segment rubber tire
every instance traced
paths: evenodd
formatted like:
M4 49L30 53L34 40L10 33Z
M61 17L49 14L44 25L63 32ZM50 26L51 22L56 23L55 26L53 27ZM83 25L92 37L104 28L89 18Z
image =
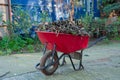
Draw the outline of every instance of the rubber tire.
M56 70L58 67L59 63L60 62L56 62L57 61L58 59L58 58L56 51L53 59L55 63L56 63L51 66L53 66L52 69L46 70L48 69L41 69L41 72L46 75L52 75ZM52 52L49 52L47 53L41 58L40 63L40 67L44 67L47 60L52 54Z

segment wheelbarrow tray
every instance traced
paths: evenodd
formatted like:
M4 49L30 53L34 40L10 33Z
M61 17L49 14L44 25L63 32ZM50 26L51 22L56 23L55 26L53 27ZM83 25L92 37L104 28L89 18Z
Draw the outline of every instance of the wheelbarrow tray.
M67 54L78 51L78 50L82 50L86 48L87 48L89 39L89 36L87 35L82 36L78 35L67 34L63 33L48 32L42 31L36 31L39 39L40 40L42 44L46 44L47 42L47 49L49 50L53 50L54 45L56 45L56 50L64 53Z

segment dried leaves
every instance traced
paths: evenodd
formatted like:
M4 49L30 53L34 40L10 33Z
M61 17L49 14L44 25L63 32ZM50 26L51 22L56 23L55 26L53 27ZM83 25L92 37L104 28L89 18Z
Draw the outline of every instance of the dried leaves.
M63 33L77 35L88 35L87 31L86 31L82 25L82 24L77 23L79 22L71 23L70 21L66 20L67 21L59 21L50 23L42 24L39 25L39 30L41 31L54 32L59 33Z

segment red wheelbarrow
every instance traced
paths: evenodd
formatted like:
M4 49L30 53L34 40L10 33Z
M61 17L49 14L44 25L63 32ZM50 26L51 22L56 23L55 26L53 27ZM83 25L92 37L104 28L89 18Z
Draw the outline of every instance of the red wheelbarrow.
M37 64L36 67L37 69L41 70L42 73L46 75L51 75L55 72L58 67L59 64L60 66L60 62L59 62L62 57L63 57L63 61L61 65L62 65L66 62L65 60L65 56L68 56L70 60L74 70L77 70L84 69L83 65L82 64L82 54L84 49L87 48L88 43L89 39L89 36L87 35L82 36L67 34L62 33L48 32L40 31L36 31L37 34L39 39L44 46L43 55L40 61L41 62ZM76 55L77 55L77 58L75 59L79 59L79 61L80 61L78 65L80 66L76 67L73 62L72 58L76 58L73 56ZM63 52L62 53L58 58L58 53L57 55L58 50L59 52ZM75 52L78 51L80 52Z

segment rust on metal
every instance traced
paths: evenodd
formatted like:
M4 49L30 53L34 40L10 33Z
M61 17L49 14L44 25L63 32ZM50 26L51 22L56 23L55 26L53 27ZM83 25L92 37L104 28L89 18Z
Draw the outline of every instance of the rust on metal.
M70 54L71 58L79 60L83 59L82 58L82 54L79 52L74 52Z
M0 3L0 6L8 6L8 4L4 4Z
M12 21L12 17L11 10L11 4L10 0L8 0L8 12L10 23Z

